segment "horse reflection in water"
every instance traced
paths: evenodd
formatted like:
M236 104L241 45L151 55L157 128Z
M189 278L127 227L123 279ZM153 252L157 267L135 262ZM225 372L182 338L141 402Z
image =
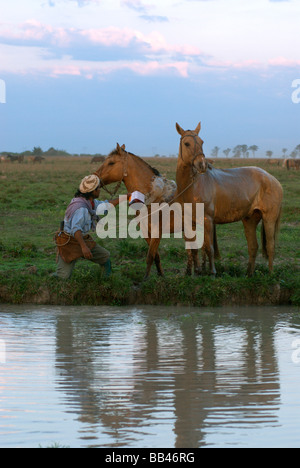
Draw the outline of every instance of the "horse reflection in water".
M156 311L145 308L109 313L90 312L87 321L85 314L60 314L57 319L56 358L56 367L68 412L74 412L84 426L81 431L85 444L89 433L91 446L113 447L160 446L188 447L193 448L206 446L206 430L209 425L235 425L237 434L240 426L265 428L278 422L278 402L280 398L279 373L274 335L278 320L275 313L267 314L265 310L251 310L247 321L242 313L230 314L224 309L221 313L210 313L198 315L174 315L164 319L165 309Z

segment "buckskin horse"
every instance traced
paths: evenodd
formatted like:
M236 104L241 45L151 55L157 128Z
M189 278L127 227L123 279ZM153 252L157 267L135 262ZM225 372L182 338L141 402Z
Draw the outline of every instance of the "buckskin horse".
M216 275L214 260L214 250L213 239L214 225L243 221L244 230L248 245L249 258L247 272L248 277L253 275L258 248L256 229L258 224L262 219L262 243L263 255L268 258L269 266L269 272L272 272L275 249L275 240L279 229L282 207L283 191L281 185L276 178L260 168L256 167L245 167L221 170L207 164L203 150L203 140L198 136L201 129L201 122L194 131L184 130L176 122L176 128L181 138L177 165L176 178L178 192L182 194L180 198L181 203L204 203L205 218L204 223L204 247L209 259L211 275Z
M146 195L145 202L149 211L151 203L168 203L177 202L176 182L165 179L159 172L140 157L126 151L124 145L117 144L117 148L109 154L105 161L95 173L100 178L102 187L117 182L119 182L114 192L115 194L123 181L128 191L129 192L138 191ZM158 274L163 277L163 271L158 250L162 233L160 229L159 237L151 236L151 216L148 217L148 238L146 240L149 246L147 257L147 265L145 279L149 276L153 261L155 262ZM202 259L202 268L198 257L198 249L187 250L188 258L186 274L191 275L193 265L195 274L200 274L205 264L205 254L203 250ZM170 220L169 231L171 234L177 230L174 224L174 219L171 212ZM215 255L217 259L219 255L216 235L215 231L213 236Z

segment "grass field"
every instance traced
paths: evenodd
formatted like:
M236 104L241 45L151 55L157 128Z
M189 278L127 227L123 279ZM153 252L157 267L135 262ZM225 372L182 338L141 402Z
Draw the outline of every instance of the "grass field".
M53 236L64 216L64 212L82 178L96 169L98 165L91 165L88 158L63 158L53 157L38 166L28 162L22 164L0 163L0 301L17 303L28 302L55 304L131 304L135 303L211 305L216 306L224 304L287 304L300 305L300 171L288 171L279 166L271 165L265 160L217 160L214 165L219 168L253 165L260 166L275 176L282 184L284 191L283 217L276 255L274 273L269 276L266 262L259 251L255 276L249 279L245 277L248 257L246 240L244 236L242 222L217 227L217 232L221 258L216 264L218 274L215 280L208 276L194 277L185 277L186 255L183 239L163 239L159 249L166 277L158 279L154 265L149 281L143 282L146 264L147 243L142 239L108 239L98 242L110 250L113 266L113 276L106 280L99 268L87 261L79 261L71 281L61 281L49 276L56 269L56 256ZM162 158L148 158L148 162L169 178L175 179L176 159ZM125 193L127 189L122 185L119 193ZM108 195L103 192L102 198L106 199Z

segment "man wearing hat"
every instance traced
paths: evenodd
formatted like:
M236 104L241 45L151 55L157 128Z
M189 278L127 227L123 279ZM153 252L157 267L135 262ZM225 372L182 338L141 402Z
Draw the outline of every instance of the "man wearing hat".
M83 179L77 192L68 207L66 211L62 229L56 234L55 239L58 249L58 256L56 276L62 279L70 279L77 260L82 257L104 267L106 276L110 276L111 272L111 268L110 253L104 248L97 244L88 233L91 230L95 230L98 219L96 215L96 211L100 204L103 204L103 212L108 209L108 203L116 207L119 203L119 198L112 200L103 202L98 200L101 185L98 176L94 175L89 175ZM129 198L130 194L128 194L127 199Z

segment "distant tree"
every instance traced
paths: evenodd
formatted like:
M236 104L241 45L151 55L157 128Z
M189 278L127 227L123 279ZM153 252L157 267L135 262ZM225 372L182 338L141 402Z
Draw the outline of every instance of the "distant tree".
M270 158L272 157L273 153L274 152L269 150L267 151L266 152L266 156Z
M295 150L291 152L290 157L293 158L297 158L297 151Z
M39 147L34 147L32 151L32 154L35 156L41 156L43 154L43 150Z
M248 149L248 146L244 144L242 145L237 145L233 150L233 157L240 158L242 154L244 156L242 157L246 157Z
M212 149L211 154L211 156L217 158L218 156L218 155L220 148L216 146Z
M258 149L258 146L254 145L252 145L248 148L250 152L251 150L254 158L255 156L255 154Z
M295 150L298 154L300 157L300 144L296 146Z
M231 150L232 149L228 148L224 150L223 149L223 153L224 153L227 158L229 154Z
M282 156L284 159L287 151L288 151L287 148L283 148L282 151L283 155L282 153Z
M243 155L243 157L246 157L246 154L248 150L248 146L244 144L245 145L240 145L241 147L241 151Z
M233 157L236 158L240 158L241 156L242 151L241 149L241 145L237 145L233 150Z

